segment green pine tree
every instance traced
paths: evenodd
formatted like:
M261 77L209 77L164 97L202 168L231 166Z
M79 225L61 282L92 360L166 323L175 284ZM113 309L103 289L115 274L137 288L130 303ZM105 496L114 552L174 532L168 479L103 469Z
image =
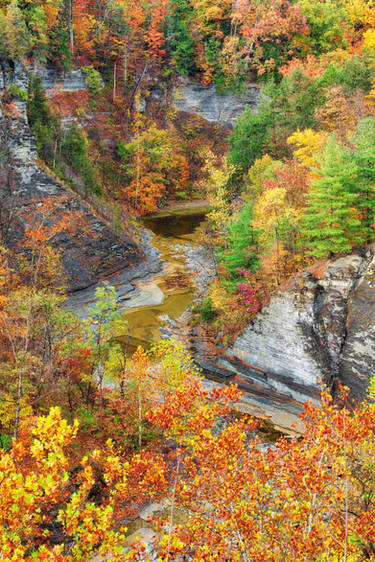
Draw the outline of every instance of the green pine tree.
M233 280L238 280L242 277L238 270L247 270L254 271L258 268L259 262L258 250L259 240L259 232L254 229L252 225L253 215L252 203L247 203L238 214L236 220L229 225L227 236L227 249L217 253L219 262L224 266L228 273L229 278Z
M263 155L266 144L269 138L269 133L272 123L272 115L271 110L265 102L259 109L259 113L253 113L250 106L246 106L243 114L239 117L231 134L229 137L230 155L231 162L245 172L252 166L255 160Z
M346 252L350 251L353 245L364 242L363 231L357 207L359 199L358 193L353 190L356 180L356 167L353 163L347 150L338 144L335 137L331 137L321 159L320 178L311 185L306 212L302 223L307 247L313 256L320 258L325 258L335 253Z
M367 241L371 241L374 237L374 230L373 228L375 216L375 118L366 118L361 121L353 141L355 148L353 152L353 161L356 167L357 180L355 184L355 189L358 194L358 199L357 206L360 211L364 234Z

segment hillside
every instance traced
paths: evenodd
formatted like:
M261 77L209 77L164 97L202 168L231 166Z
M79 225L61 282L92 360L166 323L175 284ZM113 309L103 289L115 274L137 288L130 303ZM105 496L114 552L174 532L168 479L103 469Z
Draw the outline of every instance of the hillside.
M0 0L0 559L8 561L102 562L106 561L351 562L375 560L375 381L375 3L371 0L25 0Z

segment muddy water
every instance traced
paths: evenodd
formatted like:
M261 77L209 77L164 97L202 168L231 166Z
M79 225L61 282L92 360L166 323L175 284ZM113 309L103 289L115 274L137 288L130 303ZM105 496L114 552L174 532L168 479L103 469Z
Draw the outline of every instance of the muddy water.
M157 273L150 273L150 262L129 280L127 271L108 279L109 283L115 286L120 310L128 323L126 341L128 354L140 346L147 348L164 337L168 337L171 324L183 314L192 303L197 293L201 293L212 277L213 268L201 245L201 232L207 211L207 205L200 202L194 202L157 213L144 219L143 225L151 237L147 252L153 254L158 251L162 260L162 268L158 257L153 271ZM297 423L298 430L302 431L298 417L300 406L291 402L287 404L275 402L272 396L262 397L245 392L236 407L240 411L269 421L273 426L290 432L293 423ZM85 318L88 308L95 303L95 286L70 296L67 306ZM215 384L210 381L206 381L206 385Z
M205 218L205 206L194 206L174 209L149 216L143 220L143 226L153 233L152 244L159 252L164 264L161 272L150 279L134 281L136 290L123 301L123 316L128 323L128 331L130 348L139 344L146 347L168 335L168 328L162 328L165 321L175 321L192 303L196 289L196 285L190 269L187 266L187 253L198 247L201 237L202 228Z

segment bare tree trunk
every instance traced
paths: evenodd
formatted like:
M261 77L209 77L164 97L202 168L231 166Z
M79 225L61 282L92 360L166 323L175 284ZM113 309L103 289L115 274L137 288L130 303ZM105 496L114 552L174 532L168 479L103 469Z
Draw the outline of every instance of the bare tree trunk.
M175 501L176 491L178 479L179 478L180 460L178 449L177 450L177 463L176 474L173 487L172 499L170 516L170 520L168 532L168 536L167 557L167 561L169 561L170 557L170 545L174 519Z
M71 54L73 57L74 49L74 34L73 15L73 1L75 0L69 0L69 32L70 44Z
M136 188L135 207L135 211L137 210L138 200L139 187L140 177L140 149L139 142L140 144L139 137L139 126L137 121L137 156L136 177Z
M125 40L124 47L124 52L123 61L124 71L123 75L124 81L124 92L126 89L128 76L128 72L127 63L128 65L127 57L128 53L127 40Z
M29 314L26 318L25 340L23 346L23 355L21 359L21 363L19 363L19 355L17 354L15 346L13 340L9 338L11 343L15 363L18 367L18 386L17 390L16 413L14 431L14 438L17 439L20 421L21 403L22 396L23 378L23 366L25 359L29 346L30 323L31 319L31 314L32 312L30 308Z
M139 450L141 449L142 443L142 400L141 387L141 383L139 379L138 390L138 422L139 440L138 438L139 444Z
M22 369L21 365L19 366L18 377L17 402L16 403L16 413L14 431L14 439L17 439L19 427L20 417L21 404L22 392L22 381L23 383Z
M146 63L141 75L136 84L130 98L129 104L127 109L131 109L134 99L140 86L148 68L148 63Z
M98 375L99 397L99 416L102 417L102 411L103 401L102 397L103 381L103 375L102 356L102 352L101 354L102 349L101 344L102 346L102 327L100 319L99 322L98 329L97 344L98 358L97 367L96 371Z
M113 78L113 102L115 102L116 94L116 76L117 64L115 61L114 65Z

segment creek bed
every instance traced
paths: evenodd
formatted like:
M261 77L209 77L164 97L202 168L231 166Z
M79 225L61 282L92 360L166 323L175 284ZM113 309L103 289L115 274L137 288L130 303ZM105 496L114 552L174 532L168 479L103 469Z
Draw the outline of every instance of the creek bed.
M183 321L176 322L192 304L198 295L202 295L213 276L214 268L201 242L201 233L208 207L206 202L191 202L163 210L143 218L144 237L148 246L145 250L147 259L129 280L129 270L107 279L109 283L114 285L117 292L119 307L128 324L126 340L128 353L132 352L140 345L146 349L163 338L169 337L171 332L177 333L179 339L184 333ZM269 420L273 427L291 433L292 424L297 423L296 432L304 431L298 416L301 406L292 400L279 404L272 394L258 395L247 388L243 388L243 396L236 409L262 419ZM95 300L95 286L73 295L68 299L68 307L86 317L88 307L92 306ZM218 378L204 382L207 386L226 382L218 373ZM206 377L213 379L210 375L203 370Z
M168 336L168 326L163 328L164 322L174 323L187 309L193 302L196 293L199 288L196 282L197 278L205 271L207 276L212 274L203 247L199 245L207 206L201 206L183 207L153 214L143 219L143 226L152 233L152 245L158 251L163 262L163 267L161 272L149 278L134 281L135 290L124 296L121 306L124 319L128 322L128 328L130 349L138 345L148 346Z

